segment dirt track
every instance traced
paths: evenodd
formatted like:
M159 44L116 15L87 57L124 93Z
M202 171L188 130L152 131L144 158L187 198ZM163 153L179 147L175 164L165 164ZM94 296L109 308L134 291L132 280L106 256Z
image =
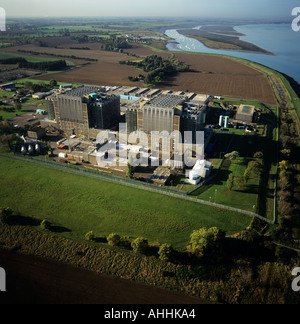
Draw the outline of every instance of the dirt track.
M127 304L131 305L140 304L198 304L202 303L198 299L190 297L158 288L135 283L122 279L104 275L82 269L75 268L71 266L34 257L0 250L0 267L4 268L6 272L6 292L0 292L0 304Z

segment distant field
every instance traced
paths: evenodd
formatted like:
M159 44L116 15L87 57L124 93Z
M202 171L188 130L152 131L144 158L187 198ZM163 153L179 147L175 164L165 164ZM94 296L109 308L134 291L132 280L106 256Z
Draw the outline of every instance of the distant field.
M212 55L206 55L187 53L174 53L167 51L157 51L152 48L144 46L138 44L134 44L132 49L125 50L126 53L144 56L155 54L164 57L170 57L173 53L176 58L191 66L192 72L180 73L163 84L159 84L158 88L164 89L188 91L209 94L240 98L255 99L270 104L276 104L272 89L268 80L263 73L254 68L247 65L222 56ZM99 43L85 43L77 46L92 48L88 51L69 49L75 44L66 38L64 43L60 38L52 38L50 41L53 46L55 41L60 43L59 47L66 47L64 48L43 48L31 45L22 46L23 50L40 52L59 55L64 55L96 59L98 62L60 73L56 73L39 77L40 80L46 80L55 79L61 82L72 82L102 85L112 85L143 86L143 84L129 81L128 76L138 76L142 71L131 66L120 65L119 61L131 59L125 54L111 52L99 51ZM20 48L16 47L4 49L5 52L15 52Z
M1 166L0 173L1 183L0 206L8 206L24 215L41 219L46 218L54 224L71 230L62 234L65 236L77 240L83 240L86 233L92 229L99 238L114 232L124 236L135 237L142 236L153 242L170 243L176 248L180 249L185 247L193 230L203 226L217 226L227 231L228 234L233 234L250 225L251 217L222 210L203 205L172 198L153 193L67 173L16 161L0 157Z

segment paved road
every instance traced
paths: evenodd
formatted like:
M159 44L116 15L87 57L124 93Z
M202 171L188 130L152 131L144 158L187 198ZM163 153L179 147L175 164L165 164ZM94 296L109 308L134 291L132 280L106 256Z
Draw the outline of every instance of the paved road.
M199 299L180 294L151 286L144 285L114 277L105 275L59 263L17 253L0 250L0 266L6 270L7 292L0 292L0 304L106 304L110 305L115 304L125 304L129 305L144 304L203 304Z

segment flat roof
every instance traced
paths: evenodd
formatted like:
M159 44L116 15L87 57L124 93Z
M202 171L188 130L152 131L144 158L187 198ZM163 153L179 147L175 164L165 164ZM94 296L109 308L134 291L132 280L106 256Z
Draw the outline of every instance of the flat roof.
M181 103L184 99L184 97L183 96L173 95L160 95L149 102L149 105L166 108L172 108L176 106Z
M251 115L253 115L255 110L255 106L245 105L240 105L238 110L238 114Z
M102 87L92 86L85 86L81 87L78 88L74 89L73 89L59 96L66 96L81 97L91 93L96 93L100 91L101 91Z

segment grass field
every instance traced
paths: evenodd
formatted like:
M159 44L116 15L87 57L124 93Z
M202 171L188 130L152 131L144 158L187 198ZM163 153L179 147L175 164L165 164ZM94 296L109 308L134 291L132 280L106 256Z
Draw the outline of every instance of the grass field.
M46 168L10 160L1 156L0 161L1 165L0 174L1 183L0 206L8 206L25 216L35 217L39 219L46 218L55 225L69 229L61 233L66 237L81 241L87 232L93 230L98 238L105 237L113 231L123 236L135 237L142 236L146 238L151 242L169 243L178 249L183 249L189 241L189 237L192 231L203 226L209 227L216 226L227 231L227 234L233 234L247 227L251 221L250 217L202 205L122 186Z

